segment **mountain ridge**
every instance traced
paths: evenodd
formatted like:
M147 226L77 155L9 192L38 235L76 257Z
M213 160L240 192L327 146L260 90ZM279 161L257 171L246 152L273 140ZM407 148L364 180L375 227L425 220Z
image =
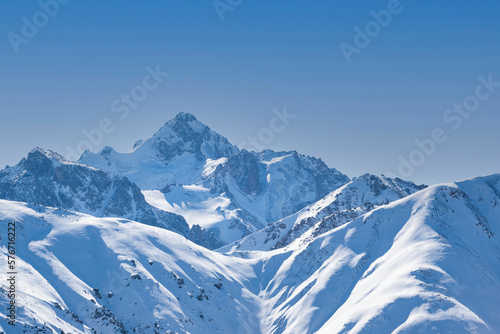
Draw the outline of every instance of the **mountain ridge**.
M85 152L78 162L119 175L125 176L140 186L150 204L162 210L186 216L190 225L197 224L212 231L225 245L260 229L270 222L283 218L320 199L340 186L348 182L349 178L334 168L330 168L320 159L300 154L295 151L285 152L276 152L269 150L254 152L239 149L222 136L213 131L190 114L181 113L159 129L152 137L139 142L130 153L118 153L108 146L97 153ZM208 221L202 218L207 215L213 217ZM178 202L179 198L186 199Z
M393 179L383 176L378 176L371 174L364 174L330 193L323 198L289 216L276 221L270 224L263 229L247 236L238 242L222 247L220 251L242 251L255 249L268 250L284 247L292 243L298 238L307 234L312 238L352 220L380 206L405 197L425 188L423 185L417 186L411 182L400 179Z

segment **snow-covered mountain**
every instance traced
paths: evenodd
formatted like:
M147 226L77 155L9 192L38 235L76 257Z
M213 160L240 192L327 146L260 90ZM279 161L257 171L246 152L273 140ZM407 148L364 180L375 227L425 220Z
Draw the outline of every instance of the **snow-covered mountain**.
M222 252L228 251L267 250L284 247L297 240L309 240L323 233L327 232L368 212L379 206L384 205L407 196L425 188L423 185L418 186L413 183L398 178L394 179L383 176L378 176L370 174L365 174L353 180L312 204L283 219L278 220L236 242L221 249Z
M211 232L195 227L193 233L182 216L155 208L147 203L139 187L122 176L113 175L107 172L88 166L68 161L58 154L52 151L36 148L30 152L26 158L21 160L17 165L0 171L0 198L5 199L84 213L100 217L117 217L129 219L150 225L162 227L190 238L194 241L210 248L215 248L221 246L220 242Z
M433 186L374 210L350 222L319 236L305 244L297 243L290 247L262 254L258 252L253 256L264 256L269 259L262 267L270 279L261 295L268 300L267 331L273 333L497 333L500 329L500 243L498 239L500 231L500 174L464 182Z
M228 257L208 250L189 241L180 235L164 229L130 221L107 218L98 218L88 215L0 200L0 221L3 226L12 221L16 222L16 259L17 272L16 301L18 320L16 327L7 324L4 311L8 303L6 287L2 279L0 294L0 332L17 333L178 333L228 332L244 325L246 320L237 318L236 314L253 314L257 309L253 294L248 289L254 281L251 262ZM7 228L0 231L1 255L6 258Z
M84 152L79 162L69 162L55 152L35 148L18 165L0 170L0 226L0 248L7 259L9 237L7 223L16 222L16 287L17 327L8 326L5 310L11 299L6 279L0 285L0 333L235 333L239 334L354 333L499 333L500 325L500 174L428 187L402 180L367 174L351 179L315 158L291 152L249 152L236 147L188 114L180 113L146 141L138 141L130 153L119 153L108 147L97 153ZM4 261L2 272L9 272Z
M349 181L348 177L333 169L329 168L319 159L302 155L295 152L279 152L267 151L260 153L242 151L219 163L203 183L191 185L171 185L161 190L149 190L143 191L147 201L158 208L184 216L189 224L197 224L211 230L226 244L236 241L249 234L258 231L269 223L296 212L305 206L319 200L330 192Z
M108 146L98 153L85 152L78 162L118 175L125 176L140 186L147 201L159 209L184 216L190 226L199 225L213 232L223 244L228 244L262 228L269 223L285 217L322 198L332 191L348 182L349 178L335 169L328 167L322 160L292 152L275 152L268 150L257 153L239 149L229 143L227 139L216 133L200 122L191 114L180 113L172 120L168 122L151 138L138 142L133 150L127 153L118 153Z
M270 251L257 250L235 253L244 257L218 253L196 245L179 235L164 229L130 221L102 218L14 202L0 200L0 222L17 221L18 293L19 329L34 333L42 327L49 333L83 333L95 331L99 333L393 333L499 333L500 327L500 174L455 183L432 186L424 189L402 181L366 175L345 186L329 203L342 209L356 208L368 201L373 205L371 210L322 234L298 237L305 239ZM2 256L6 257L7 229L0 230ZM5 288L0 295L0 307L4 311L8 300ZM8 333L17 333L2 320L0 326ZM403 198L404 193L413 193Z
M165 124L151 137L143 141L138 141L132 151L127 153L118 153L110 147L106 147L96 154L89 151L85 151L78 162L111 172L116 175L125 175L142 189L162 189L171 184L193 184L201 182L206 172L205 166L207 162L229 157L237 153L239 148L230 144L226 138L218 134L197 120L193 115L185 113L179 113L175 118Z

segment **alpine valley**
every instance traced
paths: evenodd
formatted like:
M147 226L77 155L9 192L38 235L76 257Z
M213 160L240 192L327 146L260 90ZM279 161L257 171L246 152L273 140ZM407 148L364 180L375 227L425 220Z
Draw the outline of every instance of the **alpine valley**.
M2 276L0 292L0 333L226 333L230 334L385 333L500 333L500 173L452 183L424 186L397 178L367 174L351 179L318 159L295 152L253 151L241 150L189 114L180 113L147 139L138 141L128 153L119 153L109 146L96 153L85 151L78 161L70 161L50 150L35 148L16 165L0 170L0 245L2 252ZM15 248L15 295L14 299L7 259L13 244ZM15 244L7 228L15 224ZM15 300L15 320L11 318L12 300Z

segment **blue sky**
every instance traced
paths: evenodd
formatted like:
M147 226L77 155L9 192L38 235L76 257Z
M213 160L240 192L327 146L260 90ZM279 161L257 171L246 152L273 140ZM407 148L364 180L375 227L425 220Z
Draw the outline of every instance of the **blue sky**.
M73 1L59 5L58 12L45 21L38 1L4 1L0 3L0 111L0 166L15 164L35 146L52 149L64 155L86 139L81 130L97 129L102 119L110 119L114 130L104 134L94 152L108 144L119 151L129 151L137 139L149 137L164 123L181 111L190 113L237 145L269 128L276 108L297 116L263 145L274 150L292 150L322 158L329 165L353 177L367 172L399 175L414 181L428 184L453 181L477 175L500 172L499 144L500 140L500 87L496 87L460 124L442 120L447 109L475 95L480 76L500 82L500 3L493 1L401 1L388 23L372 31L369 43L352 55L349 64L341 50L341 42L355 46L355 27L366 33L367 24L375 20L371 13L391 9L389 1L295 1L221 0L222 4L237 4L224 12L222 21L211 1ZM124 94L130 94L157 65L170 74L121 120L110 105ZM37 36L25 38L23 33L24 18L31 23L39 19ZM418 162L410 173L400 173L401 158ZM434 129L442 129L447 139L438 143L431 136ZM427 154L415 144L415 140L425 143L433 142ZM13 34L26 39L13 48Z

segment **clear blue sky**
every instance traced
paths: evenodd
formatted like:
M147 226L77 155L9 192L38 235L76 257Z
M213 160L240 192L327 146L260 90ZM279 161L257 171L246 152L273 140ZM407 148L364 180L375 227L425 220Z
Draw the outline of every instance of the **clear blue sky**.
M64 155L68 145L73 147L85 138L80 131L96 128L103 117L111 119L115 127L93 151L109 145L120 151L128 151L137 139L149 137L164 123L181 111L189 112L237 145L269 126L275 108L287 107L296 117L265 146L277 150L292 150L318 157L351 177L366 173L398 172L400 155L407 158L417 147L413 140L429 138L433 129L442 127L448 137L407 179L429 184L457 180L477 175L500 172L499 146L500 142L500 86L455 130L450 127L456 123L442 121L446 110L474 93L480 75L500 81L500 3L496 1L401 1L399 12L391 15L391 22L374 33L369 44L351 57L349 65L340 48L342 42L354 45L355 27L364 30L367 23L374 20L370 12L388 9L388 1L344 1L244 0L220 19L211 1L73 1L60 6L58 13L45 24L37 1L1 1L0 6L0 166L15 164L35 146L52 149ZM153 68L157 65L170 75L121 121L111 108L111 103L142 83L148 65ZM9 38L13 33L22 36L23 16L32 23L34 15L41 27L37 34L19 45L16 53Z

